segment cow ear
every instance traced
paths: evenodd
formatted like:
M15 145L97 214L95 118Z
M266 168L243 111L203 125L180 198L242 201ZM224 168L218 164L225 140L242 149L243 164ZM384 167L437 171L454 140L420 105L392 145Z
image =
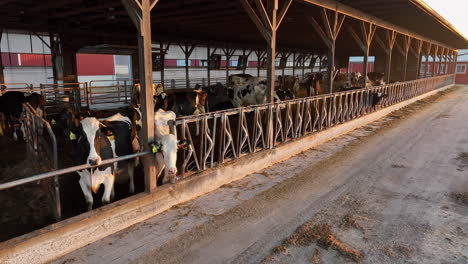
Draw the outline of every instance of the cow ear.
M114 131L111 128L107 127L101 127L100 129L103 134L109 137L114 135Z
M186 150L188 148L189 144L190 144L188 140L184 139L185 140L179 140L178 143L178 149L181 149Z

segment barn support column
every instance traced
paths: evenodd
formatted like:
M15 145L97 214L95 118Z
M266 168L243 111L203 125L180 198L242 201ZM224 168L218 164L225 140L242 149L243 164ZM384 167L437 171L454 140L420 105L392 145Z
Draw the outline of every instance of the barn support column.
M3 62L1 56L0 57L0 83L5 83L4 73L4 69ZM0 28L0 43L1 43L3 32L3 28ZM1 45L0 47L0 55L1 53ZM2 91L0 90L0 95ZM3 88L1 87L0 87L0 89Z
M69 46L67 44L71 42L65 42L65 45L63 45L63 79L62 79L64 83L76 83L78 82L77 73L77 68L76 55L77 49Z
M403 46L399 46L401 45L396 41L395 44L397 48L398 51L400 52L404 59L403 66L402 77L402 81L406 81L407 80L408 62L408 55L411 45L411 37L404 35L403 36Z
M261 68L262 64L261 66L264 57L265 57L266 52L264 50L258 49L254 51L256 52L255 53L257 57L257 77L260 77L260 72Z
M455 51L454 54L455 54L454 57L453 66L454 64L453 69L453 73L456 73L457 64L458 56L458 51Z
M394 31L389 30L385 30L384 34L385 36L385 40L382 40L377 34L376 37L377 43L381 46L384 51L386 55L385 66L385 80L388 84L390 81L391 70L392 62L392 55L394 46L396 41L397 33Z
M248 0L240 0L241 4L268 44L267 49L267 84L268 88L267 97L267 102L274 102L274 96L275 71L276 67L275 63L276 53L276 33L288 10L293 0L286 0L279 12L278 11L278 0L266 0L266 8L262 0L255 0L257 12L253 9ZM272 127L270 127L270 132L272 136ZM273 140L271 136L269 140ZM269 147L272 147L271 143Z
M425 78L427 77L427 73L429 69L429 58L431 53L432 45L432 44L428 42L429 43L426 43L425 55L426 55L425 61L425 65L426 65L424 73L423 78Z
M211 48L210 45L207 45L207 83L209 87L211 84L211 70L213 65L211 65L211 59L214 54L217 50L216 46L211 52Z
M450 74L454 73L453 72L453 54L454 54L453 50L450 50L449 53L448 61L449 59L449 61L447 73Z
M246 65L247 63L246 67L243 67L242 72L244 74L245 74L246 68L248 65L248 58L247 56L247 60ZM242 51L243 56L246 56L246 50L244 47ZM250 56L250 51L249 54Z
M210 61L211 54L210 49L210 45L207 45L207 67L206 65L207 69L207 85L210 86L211 84L210 78L211 80L210 66L211 62L210 64L211 59Z
M268 44L267 49L267 91L266 95L267 103L274 103L275 83L275 72L276 64L275 66L276 50L276 33L288 10L293 0L286 0L283 5L280 11L278 13L278 4L279 0L267 0L265 6L262 0L255 0L257 11L256 13L248 0L239 0L248 15ZM274 148L273 131L273 118L270 112L270 115L268 129L268 148Z
M432 68L432 77L435 77L436 75L436 64L439 50L439 46L435 46L434 49L433 63Z
M296 52L293 52L293 63L292 74L295 78L296 61Z
M360 25L360 30L361 36L351 27L353 26L348 26L347 28L351 35L355 40L363 52L364 56L363 75L364 77L362 81L362 87L366 87L366 78L368 71L368 60L370 48L372 41L376 31L376 26L371 23L368 23L361 20Z
M419 79L420 75L421 65L422 57L422 53L421 53L423 45L423 41L418 39L416 39L416 48L418 49L414 50L410 45L410 50L413 55L417 58L416 67L415 80Z
M154 118L153 97L152 84L153 80L152 71L152 52L151 29L151 19L150 15L152 9L158 2L158 0L143 0L139 1L131 0L121 0L129 16L135 25L138 31L138 48L139 58L140 80L142 91L141 98L142 106L142 121L143 143L142 150L148 150L149 144L150 142L154 142ZM156 177L155 156L153 155L147 155L143 158L145 181L145 190L148 192L155 190L157 181Z
M328 63L327 67L328 77L328 91L330 94L333 93L333 83L335 75L335 50L336 40L340 31L346 16L336 11L330 11L324 8L321 8L321 14L323 21L324 25L323 27L316 21L314 17L308 16L307 15L307 19L312 26L313 26L315 30L320 36L322 40L326 45L328 49ZM333 19L331 16L333 13Z
M160 75L161 84L165 87L165 56L167 53L170 47L170 43L167 43L165 46L163 42L159 42L161 55Z
M58 84L59 80L63 80L63 66L61 43L59 36L53 33L50 33L49 36L50 39L51 53L52 68L53 74L54 84Z
M223 52L226 57L226 83L227 83L229 78L229 74L230 60L234 54L236 50L237 49L227 47L222 49Z
M182 46L180 43L179 45L185 56L185 64L186 82L186 88L190 88L189 68L189 58L193 51L196 46L197 45L193 45L191 46L187 43L186 43Z
M451 57L451 50L449 49L447 49L446 58L446 74L449 74L450 72L450 65L451 59L450 61Z

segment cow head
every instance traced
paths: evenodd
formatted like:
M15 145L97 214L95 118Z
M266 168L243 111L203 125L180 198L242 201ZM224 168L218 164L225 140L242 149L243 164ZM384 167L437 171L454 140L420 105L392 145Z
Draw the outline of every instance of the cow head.
M64 134L65 138L66 138L72 141L76 140L77 138L76 136L78 128L80 125L80 121L84 119L86 117L91 115L90 112L76 113L70 108L66 109L64 109L59 115L57 120L56 121L56 125L60 127L62 130Z
M104 159L108 158L113 157L111 145L110 138L114 136L114 132L111 127L106 126L95 118L93 117L87 117L80 121L80 129L77 135L78 139L78 145L80 149L79 154L83 156L79 158L81 158L82 163L94 166L102 164L101 163L104 156Z
M176 164L177 160L177 151L180 149L187 149L189 145L189 140L177 140L177 136L170 134L162 137L159 142L160 149L159 151L163 156L165 168L169 176L175 176L177 173L177 168Z

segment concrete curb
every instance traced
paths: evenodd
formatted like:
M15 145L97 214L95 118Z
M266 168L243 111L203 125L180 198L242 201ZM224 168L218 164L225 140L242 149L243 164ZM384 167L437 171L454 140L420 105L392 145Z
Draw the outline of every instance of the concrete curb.
M142 193L113 203L109 205L46 227L28 234L0 243L0 263L41 263L48 262L105 237L156 215L176 205L193 199L216 189L223 185L242 178L250 174L289 158L302 152L383 117L394 111L441 91L448 89L455 85L449 85L441 88L348 122L285 144L274 149L254 153L214 169L207 170L193 177L187 178L175 185L166 185L159 188L153 193Z

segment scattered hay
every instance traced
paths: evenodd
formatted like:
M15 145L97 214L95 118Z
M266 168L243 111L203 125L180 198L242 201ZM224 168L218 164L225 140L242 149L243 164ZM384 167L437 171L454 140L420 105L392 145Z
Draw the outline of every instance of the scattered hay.
M169 228L170 232L173 232L180 224L180 222L176 222L174 225Z
M277 254L279 254L288 255L288 251L289 252L287 247L283 245L280 245L276 247L272 250L272 253Z
M355 216L347 214L347 215L344 216L340 225L341 228L347 229L354 228L359 230L364 233L366 232L366 228L365 228L359 223L357 221Z
M231 183L227 183L229 184L225 184L220 187L221 188L235 188L235 186Z
M266 171L262 171L262 172L257 173L271 179L275 177L272 177L272 175Z
M310 260L311 263L314 264L321 264L322 262L322 260L320 252L318 249L315 249L315 251L313 255Z
M406 166L398 164L392 164L391 167L394 168L406 168Z
M408 246L404 245L395 245L393 248L395 252L396 252L401 256L403 256L407 258L411 257L414 251L414 249Z
M389 257L393 258L394 259L400 259L403 257L407 258L411 257L414 252L414 249L408 246L404 245L400 245L396 244L398 245L394 245L391 247L384 247L382 250L383 253Z
M360 262L363 258L363 253L350 247L346 245L338 239L334 235L329 224L318 224L314 225L310 222L301 226L288 238L283 242L282 246L288 246L305 247L310 245L315 242L321 247L328 250L330 248L336 250L339 254L352 260L356 262Z
M449 197L455 202L462 205L468 205L468 192L459 193L457 192L453 192L449 194Z

